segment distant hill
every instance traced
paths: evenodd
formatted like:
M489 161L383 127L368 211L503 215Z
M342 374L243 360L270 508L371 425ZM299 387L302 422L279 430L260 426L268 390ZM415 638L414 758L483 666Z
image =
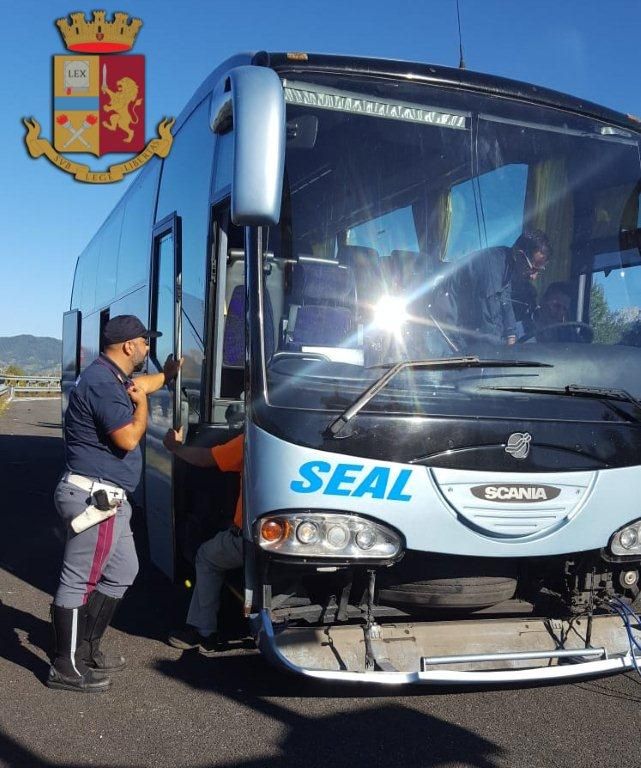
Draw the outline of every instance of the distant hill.
M51 337L38 337L30 335L19 335L10 337L0 337L0 371L12 364L21 367L27 374L58 375L61 369L61 359L62 341Z

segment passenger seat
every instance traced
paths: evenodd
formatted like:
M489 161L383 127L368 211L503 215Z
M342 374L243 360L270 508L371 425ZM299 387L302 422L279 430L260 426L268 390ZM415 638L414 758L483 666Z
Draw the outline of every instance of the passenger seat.
M295 267L292 293L300 301L293 325L288 327L289 348L300 350L304 346L336 347L345 343L354 329L354 316L355 290L353 274L351 268L341 265L336 261L324 260L301 256Z
M376 249L362 246L344 245L339 249L338 256L339 262L351 268L355 279L356 297L359 313L366 307L374 305L385 292L385 286L379 253Z

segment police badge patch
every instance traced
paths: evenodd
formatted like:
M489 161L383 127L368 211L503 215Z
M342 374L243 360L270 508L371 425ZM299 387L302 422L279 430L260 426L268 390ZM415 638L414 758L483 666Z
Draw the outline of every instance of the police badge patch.
M72 13L70 23L66 18L56 21L66 46L74 55L54 55L53 144L39 137L40 125L34 118L23 119L28 131L25 140L29 153L35 158L45 155L51 162L81 181L93 183L107 183L120 180L125 174L138 169L154 155L166 157L171 147L173 119L163 119L158 126L158 138L151 140L145 147L145 64L143 55L118 55L132 48L143 22L118 11L109 21L104 11L93 11L93 20L87 21L83 13ZM85 153L99 157L106 154L136 152L136 156L125 162L113 165L106 171L91 171L88 166L69 161L62 153Z

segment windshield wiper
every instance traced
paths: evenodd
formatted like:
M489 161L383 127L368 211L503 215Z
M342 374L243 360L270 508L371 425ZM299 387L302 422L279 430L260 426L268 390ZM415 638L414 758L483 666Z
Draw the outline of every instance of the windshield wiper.
M620 410L607 401L616 401L625 402L641 409L641 402L627 391L623 389L590 387L581 385L570 384L563 387L541 387L533 386L505 387L499 386L483 387L479 389L512 392L520 392L530 394L543 394L569 396L601 400L605 402L620 416Z
M554 367L550 364L536 361L485 359L472 356L466 357L455 357L393 363L387 363L371 367L389 369L369 387L328 426L324 434L328 437L335 437L354 416L368 403L399 373L404 370L430 370L439 369L444 370L462 368L494 368L517 367Z

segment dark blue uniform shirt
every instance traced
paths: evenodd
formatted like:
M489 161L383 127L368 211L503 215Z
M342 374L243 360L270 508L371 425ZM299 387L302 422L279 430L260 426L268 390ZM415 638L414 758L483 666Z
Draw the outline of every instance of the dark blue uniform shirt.
M458 312L458 320L461 327L479 334L481 338L492 339L499 342L516 333L516 322L512 300L512 276L514 263L511 249L506 247L492 247L469 254L458 275L455 290L455 296Z
M82 372L70 394L64 422L66 468L72 472L89 477L98 478L112 483L130 492L134 491L140 481L142 469L142 456L140 444L130 452L117 448L108 437L111 433L132 421L134 409L133 404L127 392L127 386L131 381L114 362L101 355Z

